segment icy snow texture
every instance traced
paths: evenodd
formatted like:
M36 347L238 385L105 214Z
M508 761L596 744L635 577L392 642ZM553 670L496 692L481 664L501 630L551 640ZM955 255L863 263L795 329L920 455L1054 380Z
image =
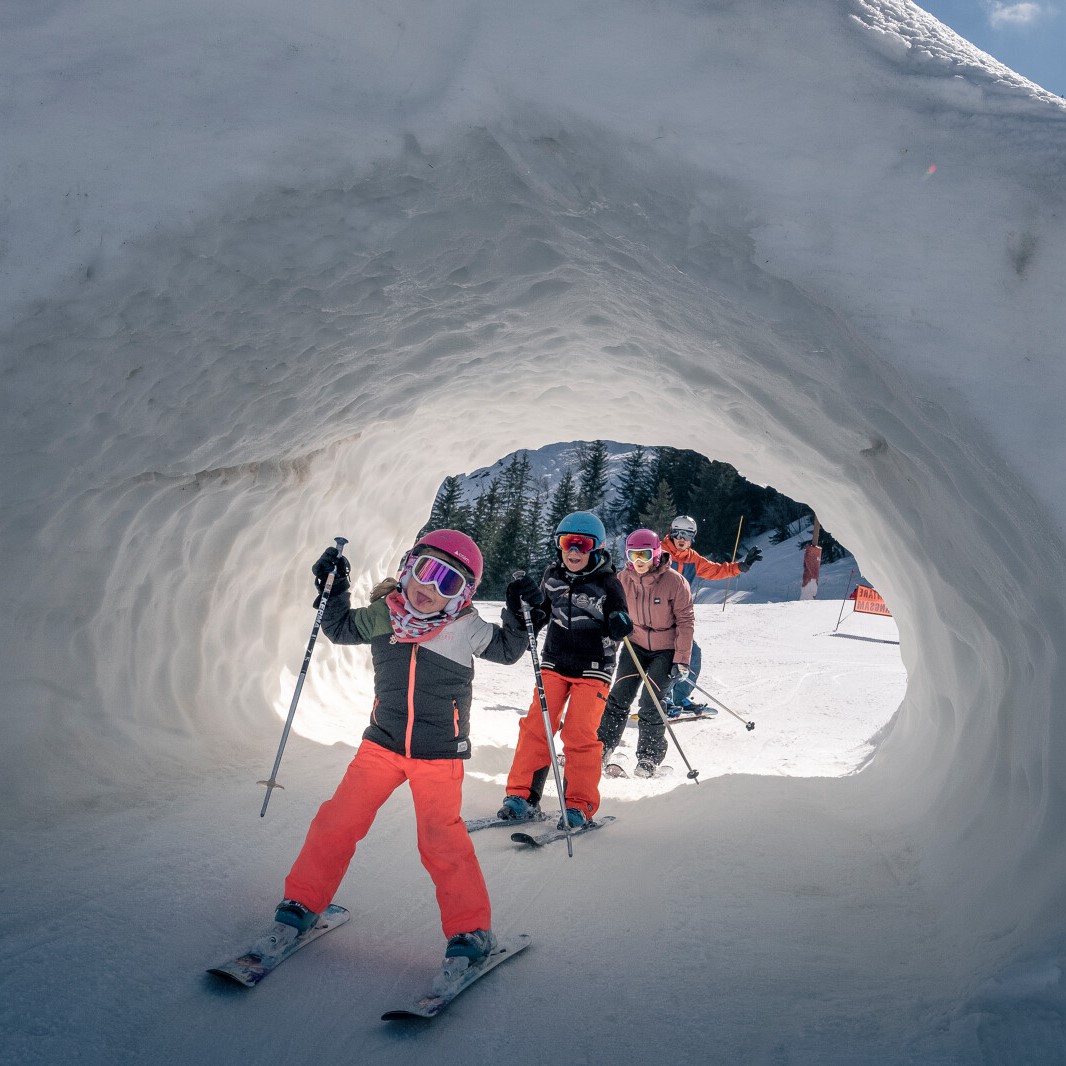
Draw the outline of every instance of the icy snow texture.
M308 3L55 3L8 5L0 16L4 358L2 499L5 819L56 821L148 782L179 780L264 748L288 697L286 667L307 636L307 562L339 532L350 536L357 592L392 568L444 475L488 464L515 447L594 437L694 447L815 506L822 523L853 550L896 614L910 683L903 707L869 769L826 790L800 781L735 780L722 786L774 840L774 862L838 871L863 861L838 834L842 809L875 840L907 840L900 884L919 879L943 936L935 966L945 998L961 1003L1001 965L1051 943L1062 927L1066 744L1061 717L1066 439L1061 423L1066 325L1066 108L906 4L831 0L502 4L480 0ZM306 693L309 704L367 691L357 660L326 657ZM864 956L847 920L821 927L876 985L877 944ZM815 938L792 947L828 963L835 945Z

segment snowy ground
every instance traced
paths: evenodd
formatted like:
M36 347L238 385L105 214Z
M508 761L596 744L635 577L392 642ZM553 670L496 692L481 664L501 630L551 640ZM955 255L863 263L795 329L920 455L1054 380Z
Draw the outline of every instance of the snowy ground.
M715 721L679 724L674 731L702 783L687 782L675 750L667 758L680 772L660 780L605 780L602 811L621 820L605 833L539 855L516 851L504 833L485 831L475 838L493 896L498 930L531 932L535 947L459 1001L435 1026L388 1026L377 1018L435 968L442 941L431 884L417 861L410 795L398 791L360 850L337 899L353 911L353 922L294 959L251 993L222 986L200 972L248 939L272 905L311 814L339 778L352 750L346 745L323 747L293 736L265 820L256 779L268 774L276 740L266 733L258 762L157 782L152 794L128 795L122 805L4 838L3 899L30 901L36 915L6 907L0 920L0 1049L5 1064L181 1062L348 1063L361 1056L383 1063L437 1062L460 1049L469 1061L496 1061L502 1036L517 1025L526 1034L519 1048L508 1043L507 1059L517 1064L557 1061L535 1033L541 1023L567 1035L567 1063L648 1062L652 1045L669 1045L674 1062L717 1061L772 1060L787 1032L791 1061L848 1062L858 1021L863 1042L891 1041L897 1023L885 1015L884 995L851 984L847 959L834 959L829 986L798 971L802 950L839 918L833 901L868 893L851 941L856 952L882 929L881 905L895 906L892 960L905 999L909 959L920 947L907 923L922 916L896 898L896 879L909 877L905 842L879 840L879 869L867 870L848 838L869 833L840 812L838 824L809 831L835 835L843 871L776 868L775 798L742 784L725 804L716 779L726 774L807 776L818 793L857 768L902 698L906 683L893 620L852 613L851 603L815 602L699 606L697 634L706 658L705 685L756 728L752 731L723 711ZM496 810L520 717L533 689L527 658L515 668L479 663L465 813L471 817ZM840 1025L849 1032L842 1047L824 1030L807 1032L803 1003L817 996L822 1026ZM767 1005L786 983L800 989L788 1013L768 1027ZM692 1010L716 1015L712 1029L692 1029ZM346 709L357 729L366 711L352 705ZM617 981L622 966L641 974ZM481 604L488 618L500 605Z

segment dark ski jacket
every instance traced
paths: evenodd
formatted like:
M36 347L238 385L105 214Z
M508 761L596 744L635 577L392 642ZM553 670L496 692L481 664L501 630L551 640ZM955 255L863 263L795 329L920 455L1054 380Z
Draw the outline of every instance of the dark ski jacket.
M398 754L417 759L465 759L470 757L469 724L475 656L497 663L517 663L528 646L524 625L504 607L501 626L483 620L471 605L429 639L419 644L396 641L386 601L382 598L365 607L350 608L350 594L346 591L330 598L322 619L322 630L334 644L369 644L373 661L375 698L370 723L362 737Z
M590 678L611 682L616 660L616 645L607 634L607 619L613 612L627 612L626 597L608 552L601 550L589 569L574 574L559 562L546 569L540 584L546 600L531 613L537 629L548 623L542 655L542 667L567 677Z

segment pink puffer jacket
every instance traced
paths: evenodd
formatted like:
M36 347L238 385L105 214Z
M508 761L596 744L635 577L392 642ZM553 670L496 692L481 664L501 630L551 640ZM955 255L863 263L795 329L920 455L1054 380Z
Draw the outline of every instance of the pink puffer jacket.
M673 662L688 666L690 661L694 627L694 612L689 584L679 573L671 568L670 558L664 551L659 565L641 577L629 566L618 575L626 594L628 609L634 627L630 639L649 652L674 648Z

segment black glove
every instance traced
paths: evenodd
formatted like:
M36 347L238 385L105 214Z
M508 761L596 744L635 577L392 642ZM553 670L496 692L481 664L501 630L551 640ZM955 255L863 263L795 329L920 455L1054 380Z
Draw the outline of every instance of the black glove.
M674 663L671 669L668 680L672 684L685 681L689 673L689 667L684 664Z
M752 546L747 553L743 561L738 564L739 569L741 573L746 573L754 563L760 561L762 558L761 550L756 546Z
M505 592L505 600L507 608L515 615L521 617L523 610L523 601L531 611L543 602L544 597L539 584L529 574L525 574L520 578L514 579L507 586Z
M321 593L324 589L326 581L331 571L336 565L336 572L331 590L331 596L347 591L350 587L350 565L347 558L339 555L338 549L334 546L327 549L320 557L312 567L316 587Z
M616 611L609 614L607 621L607 632L611 640L618 642L631 633L633 628L632 622L628 614L622 611Z

